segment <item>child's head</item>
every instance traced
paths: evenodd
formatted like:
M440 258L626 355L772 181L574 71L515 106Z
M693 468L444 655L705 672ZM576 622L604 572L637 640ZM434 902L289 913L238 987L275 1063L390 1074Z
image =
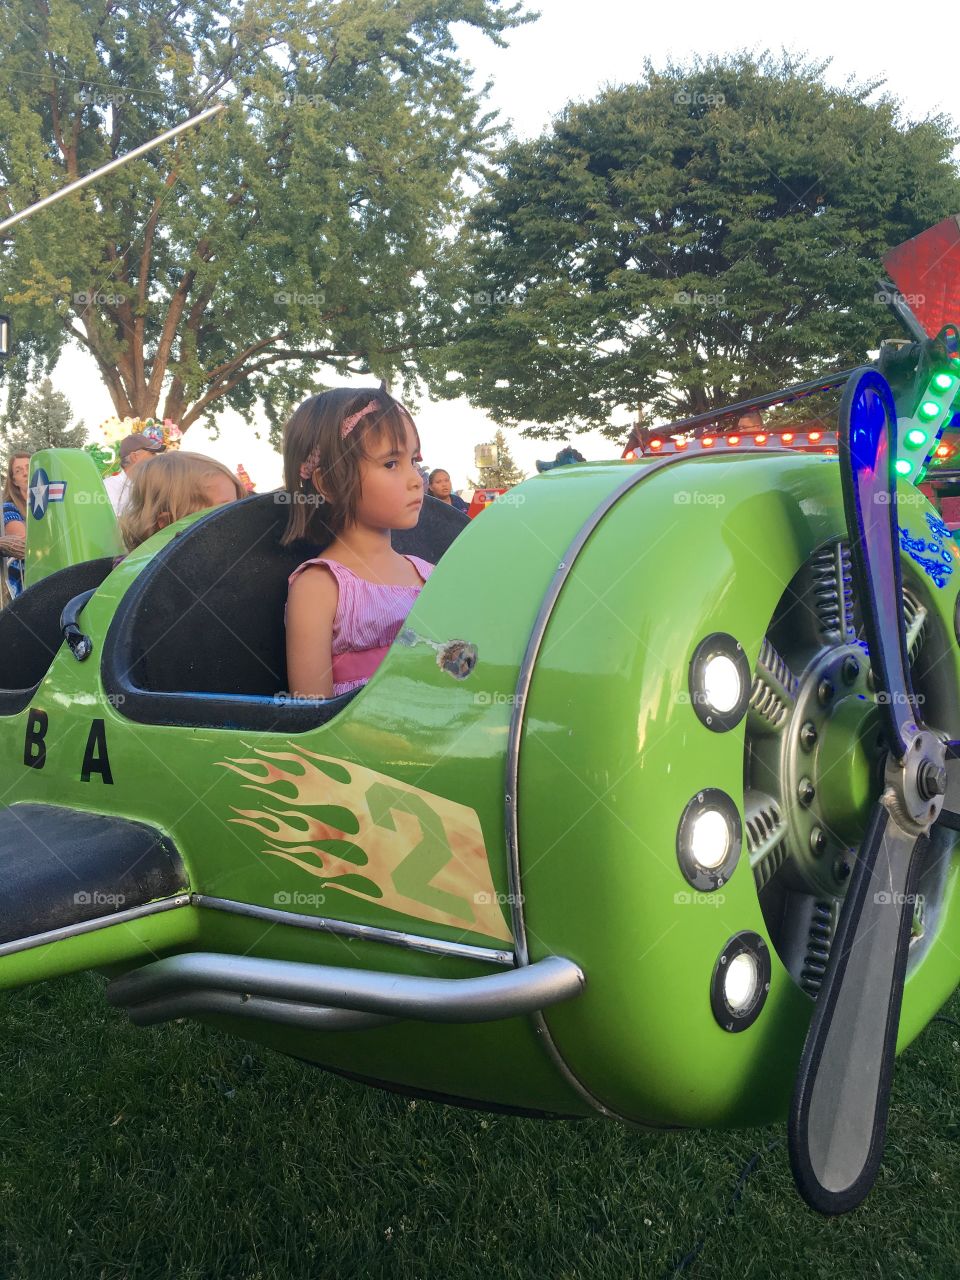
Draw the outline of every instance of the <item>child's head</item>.
M184 517L209 507L218 506L245 497L243 487L226 466L211 458L191 452L175 451L158 454L137 466L130 474L129 500L120 522L121 532L128 550L132 550L161 529Z
M384 450L408 451L408 431L412 434L419 455L419 436L407 411L385 391L378 389L362 390L336 389L308 398L296 410L284 427L284 458L285 486L292 499L287 529L282 540L285 545L300 539L325 544L355 522L360 502L363 465Z

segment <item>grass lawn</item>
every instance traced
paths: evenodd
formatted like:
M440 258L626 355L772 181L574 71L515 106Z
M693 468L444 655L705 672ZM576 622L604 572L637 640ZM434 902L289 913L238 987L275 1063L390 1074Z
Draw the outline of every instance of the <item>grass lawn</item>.
M84 975L0 997L0 1271L1 1280L110 1280L156 1277L189 1280L381 1277L605 1279L687 1277L750 1280L960 1277L960 1026L932 1023L899 1062L885 1163L878 1186L864 1207L846 1219L823 1220L806 1209L794 1193L781 1132L776 1130L651 1134L628 1131L603 1121L543 1122L474 1113L371 1091L192 1023L139 1031L102 1001L103 979ZM735 1201L740 1173L755 1151L762 1152ZM960 1020L957 995L943 1012ZM676 1268L702 1240L704 1248L680 1270Z

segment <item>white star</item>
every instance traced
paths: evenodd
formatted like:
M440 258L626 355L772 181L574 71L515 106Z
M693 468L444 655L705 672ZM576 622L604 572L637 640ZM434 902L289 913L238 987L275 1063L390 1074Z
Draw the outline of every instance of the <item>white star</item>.
M45 507L45 499L48 485L43 482L39 475L30 491L33 496L33 502L35 507L41 510Z

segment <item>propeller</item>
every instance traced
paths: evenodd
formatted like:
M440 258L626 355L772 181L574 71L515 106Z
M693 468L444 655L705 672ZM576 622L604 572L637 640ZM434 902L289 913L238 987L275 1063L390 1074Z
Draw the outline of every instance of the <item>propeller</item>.
M872 1189L882 1157L914 903L914 892L930 829L935 821L960 828L960 780L947 762L960 754L960 743L948 743L922 724L911 687L903 615L895 481L896 415L890 386L874 368L856 369L846 384L840 408L840 465L845 517L887 752L882 793L873 808L851 874L827 968L804 1045L788 1125L788 1149L795 1182L808 1205L827 1215L855 1208ZM943 809L949 783L949 809Z

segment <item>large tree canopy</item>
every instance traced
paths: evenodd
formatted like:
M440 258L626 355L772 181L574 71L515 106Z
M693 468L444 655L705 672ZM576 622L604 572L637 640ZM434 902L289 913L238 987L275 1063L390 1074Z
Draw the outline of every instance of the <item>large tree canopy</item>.
M589 103L569 106L542 138L506 146L457 246L459 295L436 326L456 339L432 362L431 383L441 396L464 395L504 424L526 423L530 436L597 426L616 436L639 407L648 418L674 419L856 361L896 326L876 294L881 252L960 208L960 181L950 159L953 126L941 117L916 124L901 121L896 103L876 95L877 83L836 90L824 84L825 66L740 55L657 71L648 63L643 84L610 89Z
M443 231L462 201L462 179L489 143L490 123L456 53L452 24L467 23L496 40L525 17L511 0L88 0L4 0L0 19L0 211L16 211L220 100L232 104L218 116L13 228L0 251L0 295L13 316L17 353L6 371L14 397L72 338L93 355L119 415L172 417L184 427L229 405L249 417L259 399L273 420L317 380L317 367L389 377L419 340L422 274L434 261Z

